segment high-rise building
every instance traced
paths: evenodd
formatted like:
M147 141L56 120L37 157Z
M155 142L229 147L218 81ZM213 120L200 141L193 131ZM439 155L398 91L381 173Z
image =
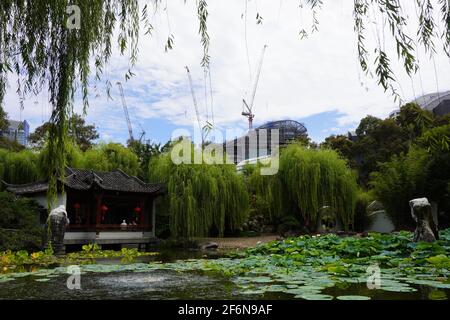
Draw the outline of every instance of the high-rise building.
M8 120L8 127L7 129L2 131L0 129L0 136L8 139L12 141L15 141L22 145L26 147L28 145L29 131L30 130L28 122L26 120L22 121Z

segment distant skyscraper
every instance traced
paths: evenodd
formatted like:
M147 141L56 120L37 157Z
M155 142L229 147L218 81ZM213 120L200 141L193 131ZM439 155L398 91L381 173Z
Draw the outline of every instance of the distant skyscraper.
M4 132L0 131L0 136L4 137L12 141L16 141L20 144L26 147L28 145L29 131L29 125L27 121L25 120L21 122L19 121L12 120L8 120L9 124L8 128Z

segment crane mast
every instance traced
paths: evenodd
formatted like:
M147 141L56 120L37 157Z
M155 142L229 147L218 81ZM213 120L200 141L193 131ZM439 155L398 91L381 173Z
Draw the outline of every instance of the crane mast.
M249 126L249 130L253 130L253 120L255 116L253 113L253 105L256 94L257 89L263 63L265 51L268 45L264 45L259 62L257 72L256 74L252 92L250 97L250 101L248 104L243 98L244 110L242 113L242 115L248 118Z
M132 127L130 119L126 102L125 98L124 93L123 87L121 82L119 82L115 83L119 86L123 108L127 124L128 128L129 135L131 143L133 141L134 141L133 133L132 131Z
M195 92L194 91L192 78L188 66L185 66L185 68L187 72L190 88L193 100L194 107L195 107L196 116L199 128L202 135L202 146L204 142L203 132L203 129L201 125L200 115L199 112L198 107L197 100L195 96Z

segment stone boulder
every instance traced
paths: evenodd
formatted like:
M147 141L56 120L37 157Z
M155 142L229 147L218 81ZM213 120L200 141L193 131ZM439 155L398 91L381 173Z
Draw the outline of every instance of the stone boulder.
M416 228L413 241L416 242L422 241L427 242L433 242L439 239L437 228L432 215L432 208L427 198L419 198L419 199L410 200L409 204L411 209L411 213L413 218L417 225Z
M56 255L63 254L64 252L64 237L66 228L69 223L69 221L66 210L65 205L61 205L56 208L52 210L49 215L48 221L50 228L50 236L49 243L53 250Z
M218 244L214 242L209 242L211 243L206 243L202 245L201 244L201 249L204 250L217 250L219 246Z

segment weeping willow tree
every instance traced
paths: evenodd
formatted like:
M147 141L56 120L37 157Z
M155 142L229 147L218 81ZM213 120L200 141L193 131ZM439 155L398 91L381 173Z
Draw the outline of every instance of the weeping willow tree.
M232 232L238 229L246 220L248 213L249 198L242 176L237 175L235 165L183 164L176 165L172 161L170 154L164 154L150 161L149 174L151 182L163 182L167 184L168 192L164 205L168 207L170 215L170 230L172 236L184 238L201 237L212 235L222 236L227 232Z
M66 150L64 154L64 164L68 167L78 168L82 166L83 162L83 154L77 145L70 138L66 143ZM49 158L51 157L50 146L48 142L38 155L38 164L40 175L40 179L48 180L51 175L51 161Z
M273 176L261 176L258 170L254 170L248 180L250 188L254 193L264 198L268 202L270 219L277 218L288 215L293 215L300 221L315 223L319 217L319 209L325 206L331 207L337 218L343 222L345 227L353 222L354 210L358 189L355 175L347 166L345 160L341 159L336 152L329 150L310 150L296 144L292 144L280 153L280 166L278 174Z
M136 154L135 154L129 149L119 144L113 143L101 144L89 150L84 153L79 167L81 168L105 171L111 171L116 169L120 169L128 174L135 176L138 175L140 168L139 160Z
M95 78L100 79L104 68L112 55L113 41L117 42L121 54L129 53L130 67L125 76L128 80L133 74L131 70L137 59L139 33L152 34L152 27L147 1L129 0L1 0L0 5L0 107L3 107L8 80L11 75L17 77L18 93L21 101L29 94L36 94L44 89L48 90L50 103L53 107L50 121L54 124L49 133L48 162L50 181L49 200L54 200L56 193L56 180L63 177L66 163L68 119L73 107L74 96L77 89L81 91L85 110L88 106L89 75L95 70ZM419 17L414 36L407 33L408 21L407 13L403 10L404 4L401 0L355 0L353 10L359 62L362 69L368 75L374 74L383 88L398 96L395 87L395 76L390 66L392 60L400 59L409 76L418 70L416 52L420 46L432 55L437 49L437 44L442 42L445 53L450 57L450 6L448 0L414 0ZM199 23L198 29L203 49L201 64L206 71L209 67L209 37L207 23L209 16L207 0L197 0L194 14L198 17ZM319 30L320 9L324 4L324 0L299 0L298 5L311 10L313 23L310 30L303 26L299 34L303 38ZM368 28L374 25L379 38L374 40L375 46L367 46ZM391 57L384 46L386 37L392 38L397 57ZM155 11L164 10L160 0L151 0ZM165 50L173 48L173 35L169 35ZM262 15L256 13L256 24L263 23ZM145 30L139 30L142 19ZM106 80L108 90L112 85ZM93 61L94 69L90 68Z
M30 151L26 150L18 152L12 152L8 150L0 149L0 179L8 183L15 184L20 184L27 183L35 181L39 178L40 174L40 169L38 163L38 155Z

